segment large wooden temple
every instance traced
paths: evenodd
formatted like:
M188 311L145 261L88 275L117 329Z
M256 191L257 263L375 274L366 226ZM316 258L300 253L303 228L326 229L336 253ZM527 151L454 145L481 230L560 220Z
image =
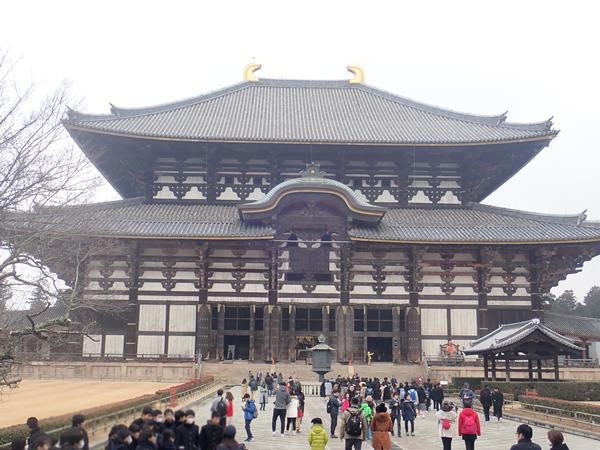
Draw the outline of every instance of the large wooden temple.
M108 238L119 244L86 263L83 297L119 307L122 320L102 321L93 339L84 338L82 354L136 358L229 357L264 361L301 359L320 333L336 351L337 361L361 361L372 351L375 361L418 361L422 355L438 355L449 338L463 347L505 323L543 317L542 295L600 251L600 223L586 221L585 215L557 216L500 208L479 203L546 148L557 134L550 121L523 124L508 122L505 114L481 117L426 105L364 84L362 70L350 66L351 80L331 81L258 79L258 65L249 66L242 83L180 102L138 109L112 107L109 115L92 115L70 111L64 125L77 144L124 200L39 212L60 229L82 239Z

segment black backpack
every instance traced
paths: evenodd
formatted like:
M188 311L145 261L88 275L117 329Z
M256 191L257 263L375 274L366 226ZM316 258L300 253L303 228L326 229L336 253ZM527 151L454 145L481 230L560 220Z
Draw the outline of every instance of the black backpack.
M357 437L362 434L362 428L361 411L356 412L351 412L345 427L345 433L350 436Z
M217 404L216 409L216 411L220 418L221 417L226 417L227 413L227 406L223 398L221 398Z
M331 414L332 409L331 400L332 399L329 399L326 406L326 410L327 414Z

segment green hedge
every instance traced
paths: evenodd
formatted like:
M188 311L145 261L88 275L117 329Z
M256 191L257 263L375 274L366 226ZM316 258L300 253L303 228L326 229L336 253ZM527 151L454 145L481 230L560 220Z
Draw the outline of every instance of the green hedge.
M527 408L527 405L538 405L561 409L564 412L556 412L558 416L575 418L575 413L587 413L600 416L600 405L594 405L582 403L575 403L571 401L551 398L532 396L522 396L520 400L522 407ZM593 421L596 423L600 423L600 417L596 420ZM552 414L552 409L548 413Z
M510 382L500 381L487 381L485 383L492 388L497 386L504 394L512 394L517 401L525 392L528 389L533 389L542 397L553 398L572 401L600 401L600 382L582 382L574 381L570 382L560 381L514 381ZM453 383L456 388L462 388L464 382L468 382L472 390L480 390L484 382L482 378L454 378Z

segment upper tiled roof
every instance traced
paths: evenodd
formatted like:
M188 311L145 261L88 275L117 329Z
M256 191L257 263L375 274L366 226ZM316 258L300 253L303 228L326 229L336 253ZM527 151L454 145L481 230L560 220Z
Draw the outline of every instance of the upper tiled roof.
M553 330L561 334L579 337L584 339L600 341L600 319L576 316L555 313L547 311L544 315L544 324Z
M349 232L352 239L415 243L505 243L591 241L600 242L600 223L582 221L578 216L556 216L528 213L478 204L472 204L464 207L428 209L424 208L389 208L379 225L352 227ZM39 214L10 216L4 219L5 226L22 227L26 222L50 227L69 234L139 238L226 239L240 239L271 238L275 233L270 226L245 224L239 217L237 205L221 205L160 203L146 203L140 198L134 199L57 209L51 208L42 210Z
M15 331L23 330L31 327L31 324L27 318L27 314L31 312L28 310L7 310L0 313L0 330ZM68 311L67 305L62 302L58 302L51 306L40 314L32 318L36 326L40 326L56 321L65 317Z
M540 323L540 319L531 319L533 320L503 325L497 329L490 333L472 342L471 347L464 350L464 354L479 354L489 352L499 351L514 344L525 339L537 330L544 335L550 340L558 344L571 350L581 351L584 350L573 343L573 342Z
M263 142L413 145L446 145L488 143L551 139L557 134L550 120L538 123L524 124L506 122L506 114L487 116L465 114L424 104L362 84L351 84L347 81L315 81L262 79L256 82L245 82L191 99L148 108L132 109L112 107L110 115L91 115L70 111L65 127L137 137L223 142Z

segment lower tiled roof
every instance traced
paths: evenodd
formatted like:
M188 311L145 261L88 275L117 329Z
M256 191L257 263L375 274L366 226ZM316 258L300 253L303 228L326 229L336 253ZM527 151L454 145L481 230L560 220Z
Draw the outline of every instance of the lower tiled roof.
M561 334L566 335L573 336L589 340L600 341L600 319L568 315L549 312L544 313L544 324L553 330Z
M472 204L463 207L429 208L410 207L389 209L379 224L352 227L349 232L351 239L389 242L440 243L529 243L588 241L600 243L600 223L583 221L579 216L558 216L544 215L477 204ZM242 222L236 205L222 205L159 203L147 203L142 198L63 208L52 208L44 209L35 214L5 216L3 221L8 226L19 228L25 225L46 227L50 229L76 235L139 238L211 239L245 239L270 238L275 234L272 227L264 225L250 225Z

